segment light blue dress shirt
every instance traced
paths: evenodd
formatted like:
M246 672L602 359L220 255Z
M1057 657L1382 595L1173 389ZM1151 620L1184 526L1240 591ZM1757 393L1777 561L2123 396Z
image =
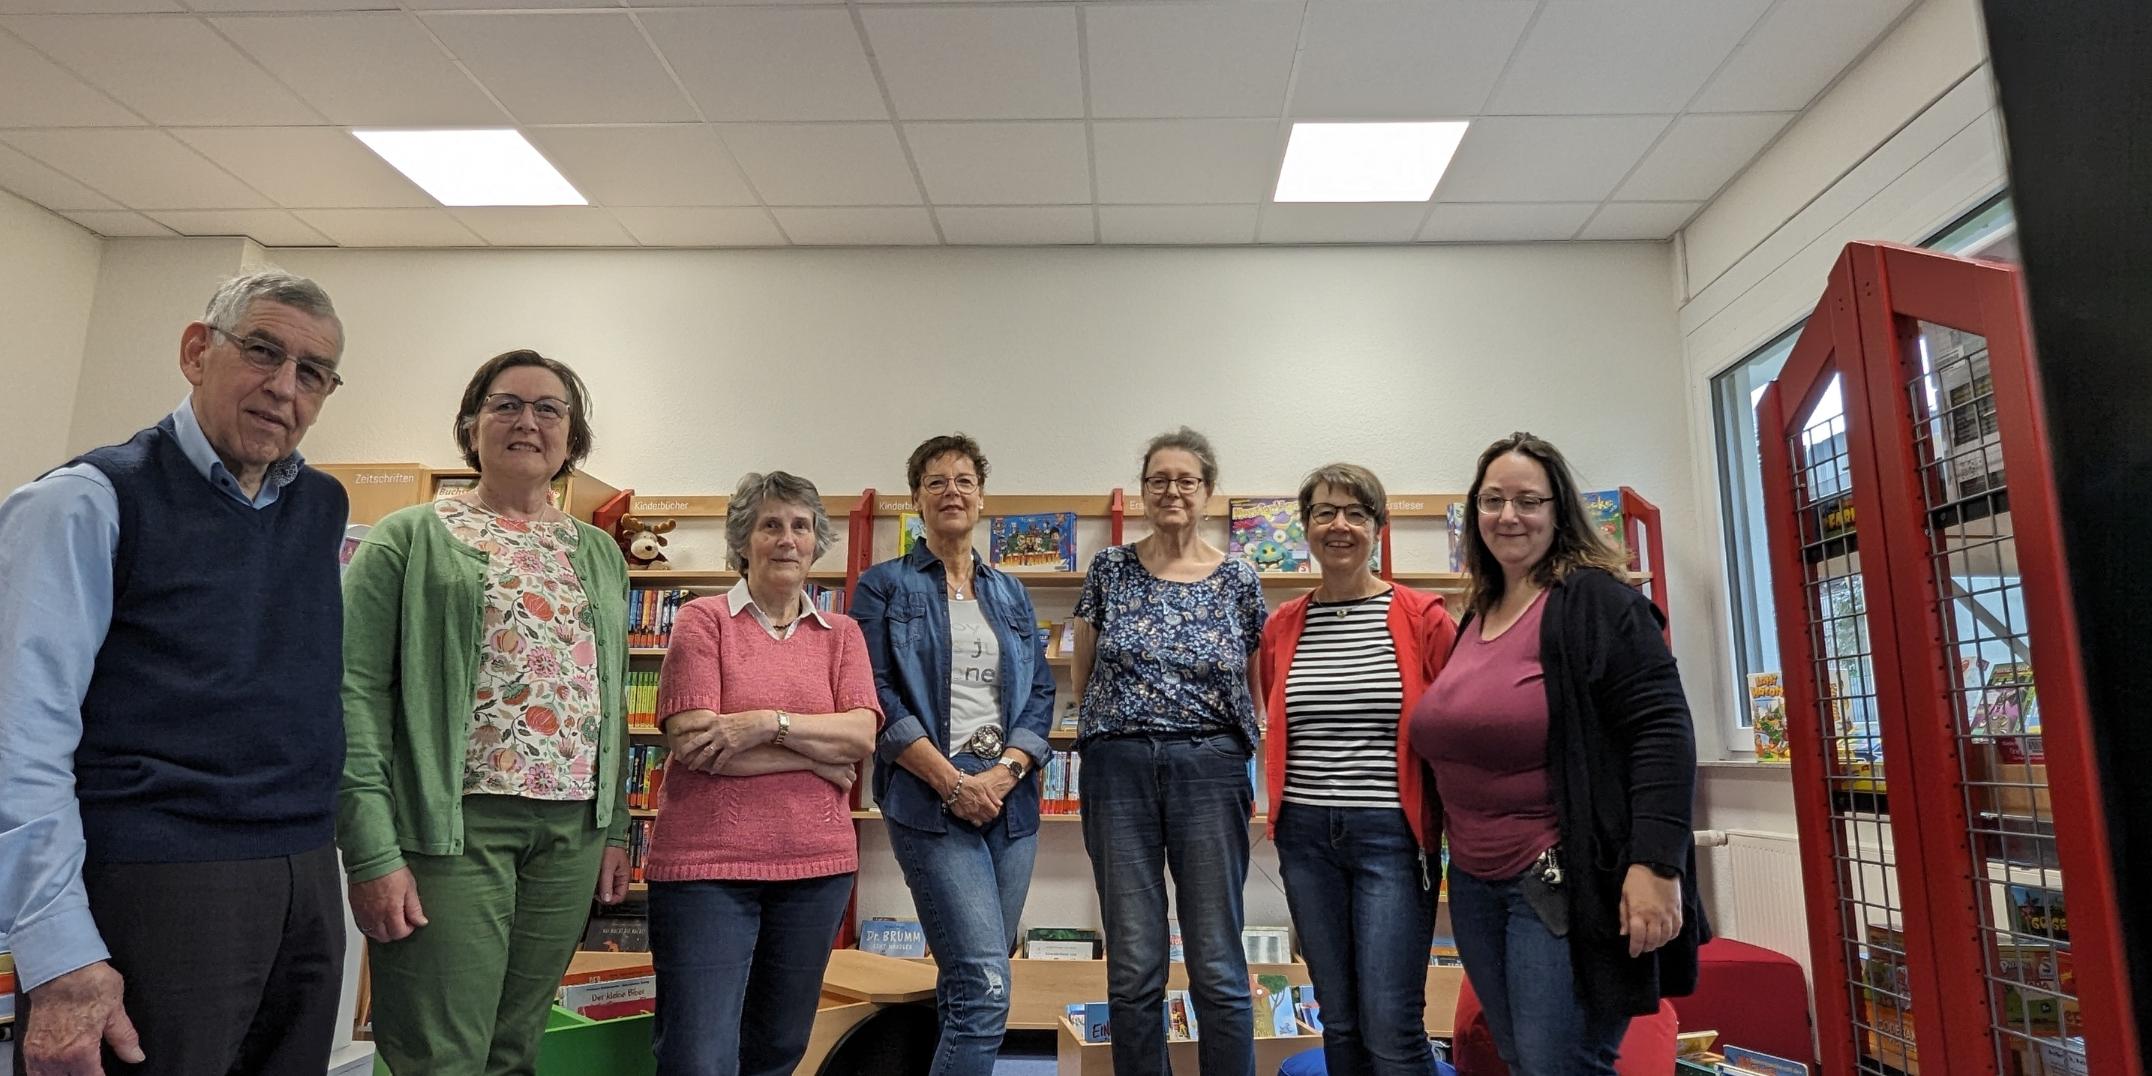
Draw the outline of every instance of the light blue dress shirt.
M0 503L0 685L0 947L14 952L20 986L25 992L70 971L109 957L90 912L82 879L85 845L74 787L73 757L82 737L81 706L110 622L113 599L113 560L119 537L119 502L110 480L92 464L64 467L16 489ZM275 503L282 487L296 477L303 462L296 453L272 466L257 493L250 498L216 454L192 411L190 396L172 412L178 445L212 491L259 509Z

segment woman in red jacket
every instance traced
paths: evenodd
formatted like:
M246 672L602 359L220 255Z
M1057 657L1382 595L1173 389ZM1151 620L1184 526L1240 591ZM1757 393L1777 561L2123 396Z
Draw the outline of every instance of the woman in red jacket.
M1424 1076L1431 1068L1423 1015L1427 960L1437 900L1428 855L1440 833L1424 818L1421 768L1411 750L1404 720L1441 667L1456 634L1441 598L1389 584L1371 571L1377 537L1387 517L1384 487L1370 470L1335 463L1312 472L1301 485L1298 508L1323 579L1313 593L1288 601L1268 620L1259 657L1270 717L1266 748L1271 827L1294 924L1323 1010L1325 1062L1333 1076Z

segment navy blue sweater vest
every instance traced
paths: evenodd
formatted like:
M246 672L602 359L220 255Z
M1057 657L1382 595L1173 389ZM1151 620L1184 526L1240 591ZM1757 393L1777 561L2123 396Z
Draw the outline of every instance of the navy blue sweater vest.
M308 467L259 511L213 488L182 452L170 417L123 444L92 450L77 459L97 466L114 484L120 509L112 617L83 705L83 738L74 761L89 862L192 862L265 858L311 850L331 842L344 745L340 691L342 618L337 554L349 507L338 482Z

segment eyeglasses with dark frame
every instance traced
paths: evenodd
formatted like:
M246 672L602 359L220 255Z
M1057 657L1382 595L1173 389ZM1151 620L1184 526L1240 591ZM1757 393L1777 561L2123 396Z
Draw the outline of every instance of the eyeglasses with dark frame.
M569 402L548 396L535 399L526 399L511 393L493 393L482 398L479 407L480 413L495 421L509 423L516 421L525 409L529 409L538 425L547 427L556 426L568 417L570 410Z
M345 382L332 368L315 360L293 356L280 345L256 336L242 336L211 324L208 329L232 341L249 365L262 372L273 373L288 361L295 365L295 381L301 391L316 398L323 398L331 394Z
M1481 493L1477 500L1477 507L1481 513L1492 516L1499 515L1505 505L1514 506L1518 515L1523 516L1535 515L1552 503L1553 498L1529 493L1507 498L1495 493Z
M1374 509L1362 504L1343 506L1326 503L1319 503L1311 506L1308 519L1310 525L1319 526L1326 525L1334 521L1342 514L1349 525L1355 528L1364 528L1375 520Z
M1203 480L1197 477L1181 477L1149 476L1142 481L1143 488L1151 495L1163 495L1170 490L1185 496L1193 493L1203 487Z

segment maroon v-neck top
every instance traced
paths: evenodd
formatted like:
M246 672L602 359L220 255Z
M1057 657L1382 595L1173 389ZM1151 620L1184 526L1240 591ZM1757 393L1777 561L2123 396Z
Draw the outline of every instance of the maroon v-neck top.
M1501 881L1519 874L1558 839L1558 825L1548 762L1549 712L1539 652L1545 593L1541 593L1514 624L1494 640L1483 640L1477 623L1468 625L1445 667L1413 711L1410 732L1414 750L1431 764L1443 809L1451 864L1476 878Z

